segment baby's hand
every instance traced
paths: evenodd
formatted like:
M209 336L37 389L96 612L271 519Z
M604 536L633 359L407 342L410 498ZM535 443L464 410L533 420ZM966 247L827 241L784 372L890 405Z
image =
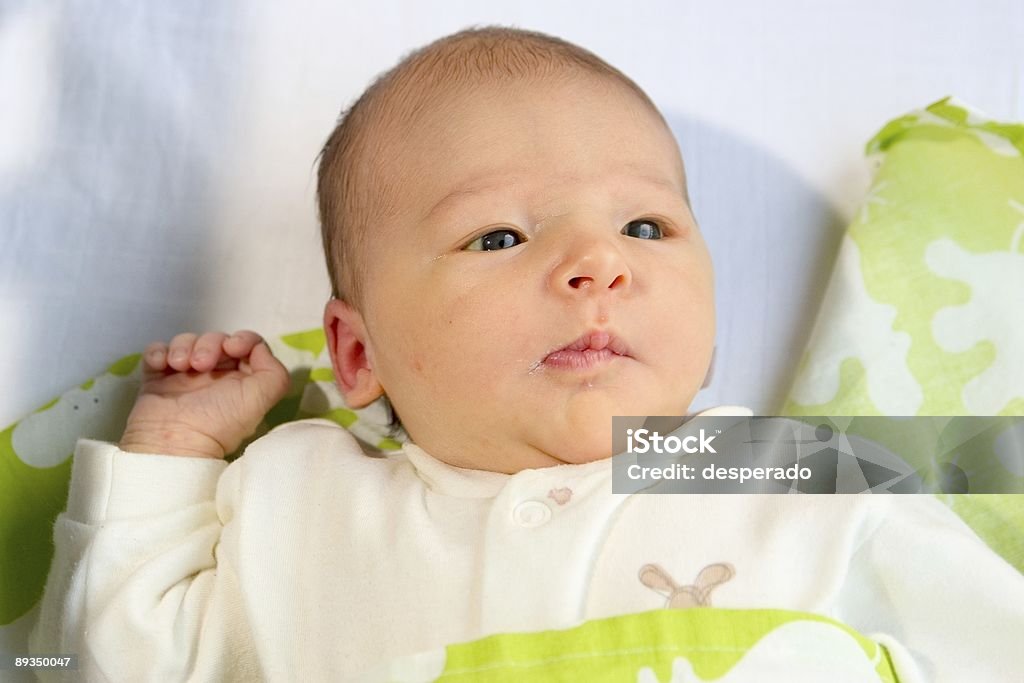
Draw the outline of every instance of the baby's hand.
M253 433L269 409L285 396L289 387L289 374L256 332L240 331L230 336L217 331L199 336L190 333L175 335L169 346L162 342L151 342L143 355L143 381L119 446L124 451L221 458L237 449L245 438Z

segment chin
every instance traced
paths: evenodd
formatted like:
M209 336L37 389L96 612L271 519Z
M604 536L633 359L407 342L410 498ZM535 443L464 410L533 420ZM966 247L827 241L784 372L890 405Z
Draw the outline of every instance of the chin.
M573 464L580 464L612 457L612 416L620 414L606 408L602 411L595 410L584 412L579 410L571 411L557 418L547 418L549 420L558 419L558 424L548 424L546 430L551 448L548 452L561 461Z

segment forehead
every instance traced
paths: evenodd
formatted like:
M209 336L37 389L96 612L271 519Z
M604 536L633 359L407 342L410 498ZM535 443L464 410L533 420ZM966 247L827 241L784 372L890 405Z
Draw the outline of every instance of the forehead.
M570 78L491 83L430 93L420 113L395 127L387 137L387 151L377 159L386 162L396 213L426 215L451 197L507 185L541 185L601 176L610 182L634 180L661 186L685 195L685 176L677 145L661 118L631 89L609 78L574 76Z

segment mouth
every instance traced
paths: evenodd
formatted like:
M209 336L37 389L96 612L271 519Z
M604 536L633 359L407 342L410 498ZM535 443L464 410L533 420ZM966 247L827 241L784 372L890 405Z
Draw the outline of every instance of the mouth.
M570 370L584 370L596 367L623 357L630 357L629 349L623 341L606 331L594 330L586 333L570 343L548 353L540 363L551 368Z

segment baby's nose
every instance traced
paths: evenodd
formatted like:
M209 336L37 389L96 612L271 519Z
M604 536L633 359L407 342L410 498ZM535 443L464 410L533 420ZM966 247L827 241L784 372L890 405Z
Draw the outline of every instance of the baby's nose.
M592 242L576 246L553 272L553 285L556 289L570 296L595 295L610 290L618 291L627 289L632 281L632 274L622 254L614 245L600 242Z

